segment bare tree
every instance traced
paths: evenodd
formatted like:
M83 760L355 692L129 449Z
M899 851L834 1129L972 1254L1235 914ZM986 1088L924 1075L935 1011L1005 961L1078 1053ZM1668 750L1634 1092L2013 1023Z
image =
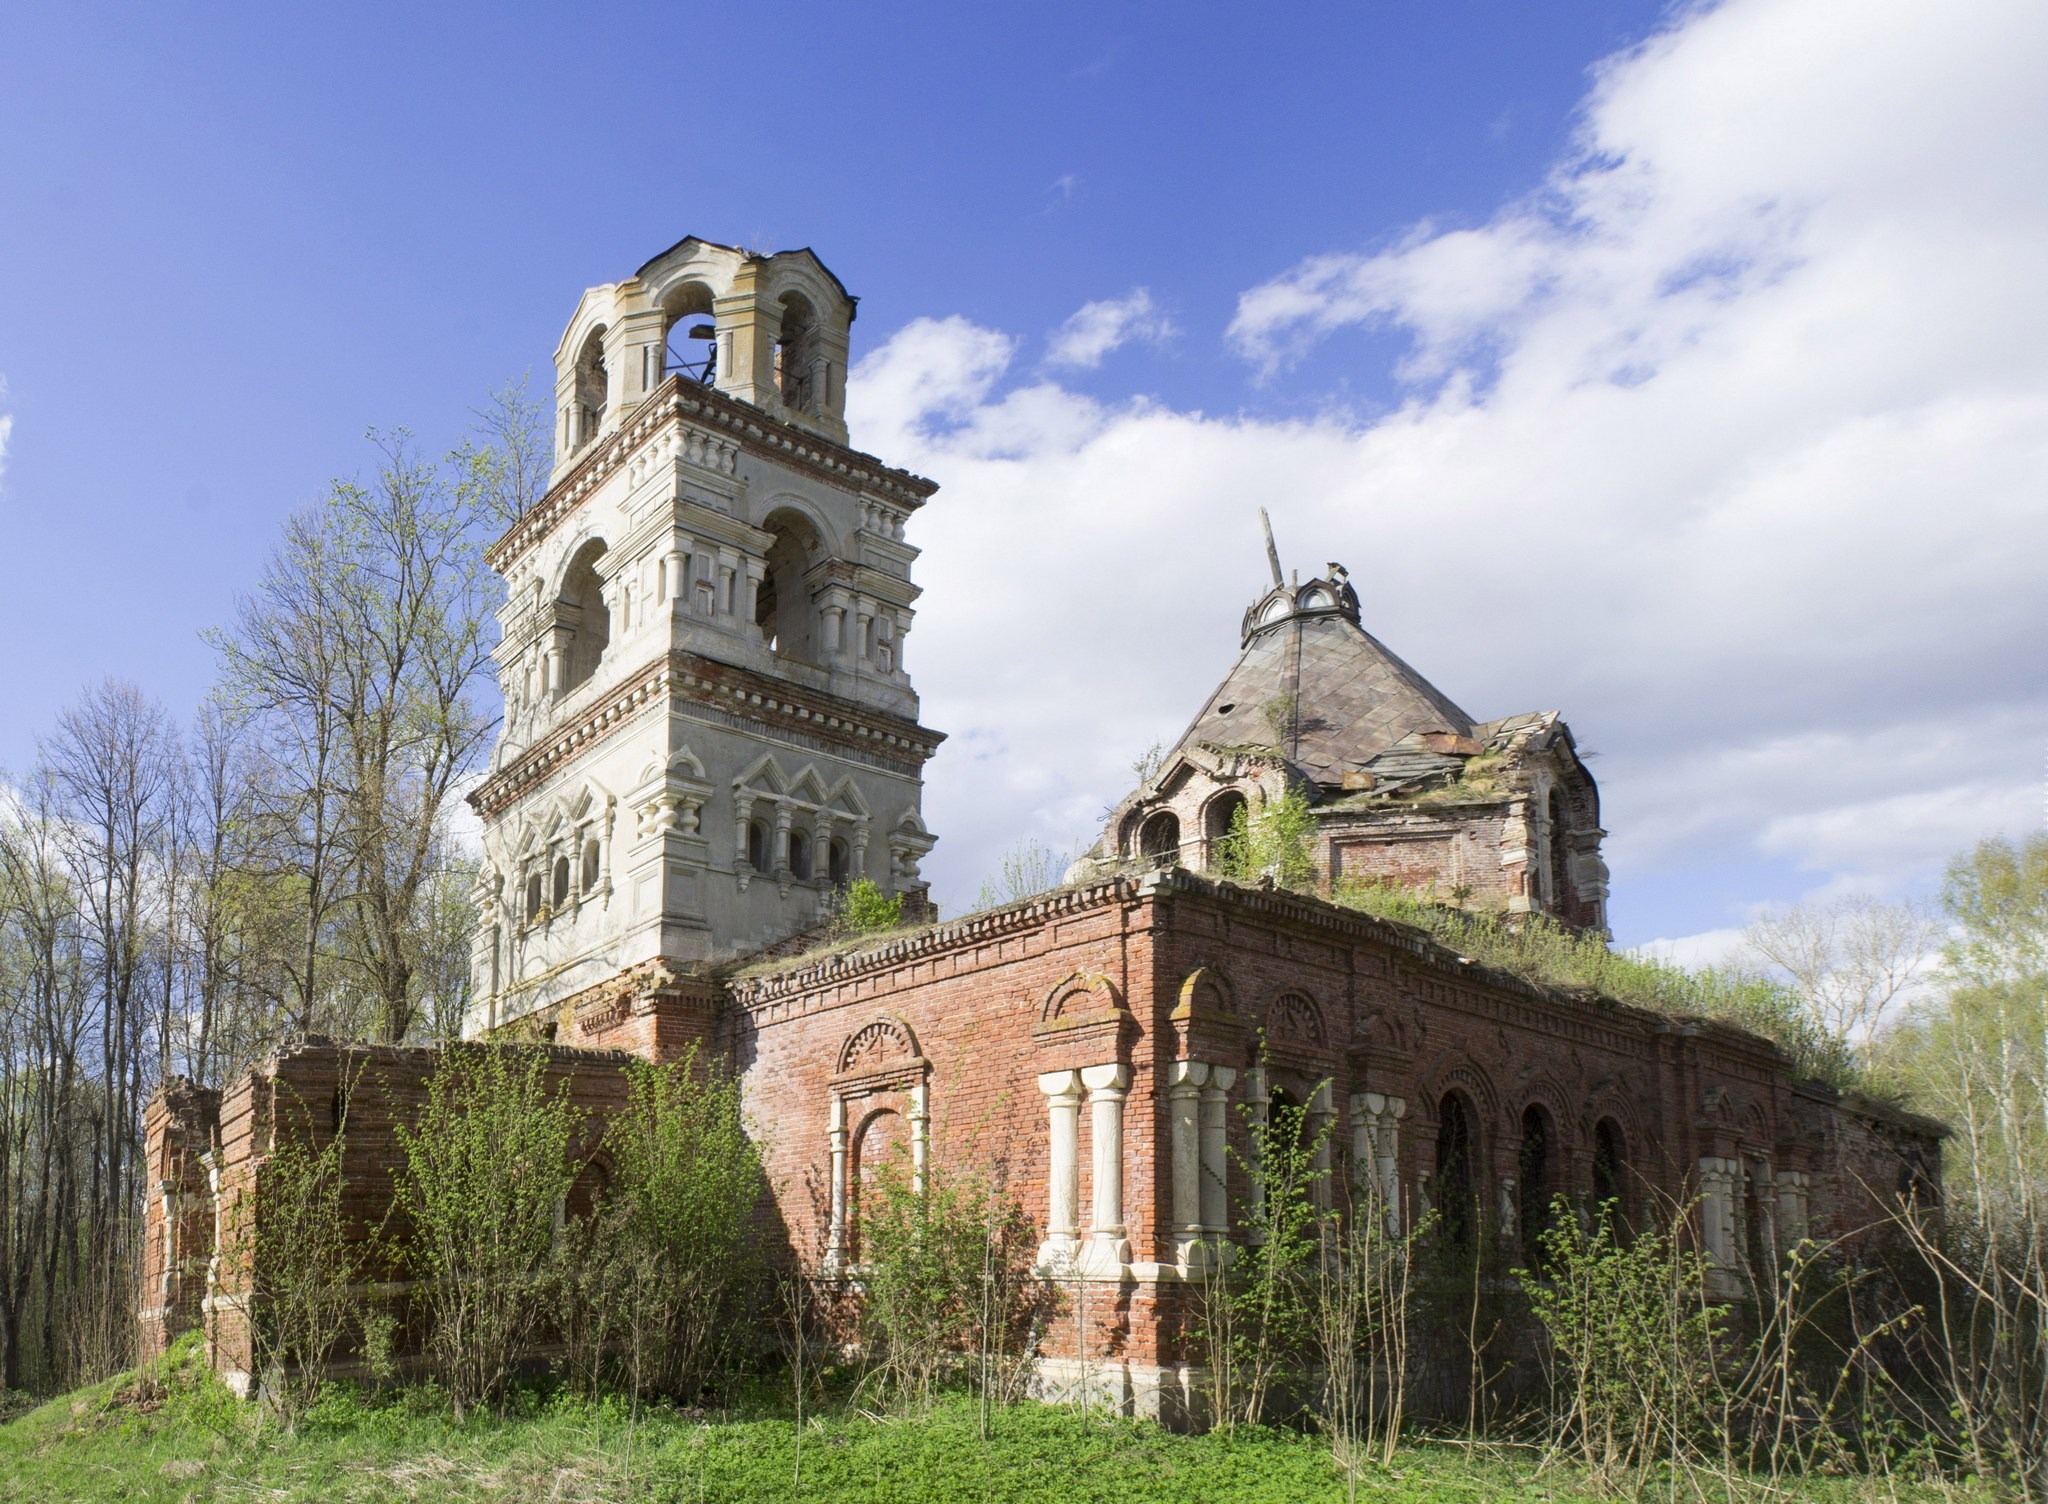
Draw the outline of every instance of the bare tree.
M1898 1005L1926 980L1940 959L1945 929L1938 912L1916 901L1891 903L1855 896L1825 904L1795 906L1768 911L1744 930L1743 947L1750 961L1788 982L1836 1037L1855 1047L1862 1047L1878 1033Z

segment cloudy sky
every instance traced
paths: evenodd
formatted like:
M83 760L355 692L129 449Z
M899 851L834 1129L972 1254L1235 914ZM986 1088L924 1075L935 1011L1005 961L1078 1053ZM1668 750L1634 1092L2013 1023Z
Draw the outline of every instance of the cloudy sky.
M1713 936L1771 900L1925 887L1959 845L2041 822L2048 741L2048 10L2031 0L1728 0L1719 6L1494 3L1247 16L1240 6L892 7L885 18L767 3L727 19L678 5L517 14L360 7L328 17L54 7L13 20L0 66L0 540L11 648L0 660L0 768L27 760L38 732L87 679L117 673L188 710L211 671L198 631L226 615L285 511L364 462L363 429L400 422L444 443L487 386L545 362L576 295L689 232L770 247L811 244L863 299L850 415L857 444L944 485L914 526L926 594L907 654L931 724L951 733L927 785L940 900L959 905L1016 840L1083 841L1147 742L1174 737L1236 652L1236 620L1264 577L1255 510L1268 507L1290 566L1348 565L1372 628L1478 718L1557 707L1598 756L1621 941Z

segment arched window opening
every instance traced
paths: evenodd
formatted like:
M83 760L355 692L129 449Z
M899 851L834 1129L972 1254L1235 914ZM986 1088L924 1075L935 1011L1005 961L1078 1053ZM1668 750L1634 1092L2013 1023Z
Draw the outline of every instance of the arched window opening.
M589 1218L602 1207L610 1188L610 1177L605 1167L596 1160L590 1160L580 1171L564 1199L563 1212L565 1220L580 1220Z
M1478 1190L1475 1168L1476 1150L1471 1116L1461 1095L1448 1093L1439 1104L1436 1149L1435 1199L1441 1237L1447 1247L1466 1251L1474 1246L1479 1223Z
M1544 1261L1543 1235L1551 1225L1553 1194L1553 1137L1549 1117L1540 1106L1532 1105L1523 1113L1517 1167L1517 1214L1523 1255L1530 1269L1540 1268Z
M790 293L781 300L781 326L774 352L776 384L786 408L801 412L814 412L823 394L815 390L820 374L816 316L808 300L800 294Z
M566 634L562 690L565 694L589 680L596 670L610 641L610 618L596 564L606 551L604 542L594 539L578 552L566 573L558 609L559 630Z
M535 871L529 875L526 886L524 918L530 923L538 919L543 903L543 888L544 880L541 872Z
M789 512L772 513L764 524L775 537L765 556L765 571L757 592L755 620L772 652L803 661L814 662L813 624L808 573L823 551L817 533L801 515Z
M1149 865L1170 866L1178 861L1180 846L1180 828L1177 816L1170 811L1161 810L1146 819L1140 833L1140 855Z
M837 887L845 886L850 881L850 851L846 841L834 837L828 844L828 876L831 884Z
M1205 861L1209 870L1234 871L1241 865L1241 853L1235 849L1240 843L1240 826L1249 824L1249 808L1245 795L1236 791L1225 791L1211 800L1205 809Z
M1549 793L1548 808L1549 889L1552 906L1560 910L1575 897L1569 875L1570 857L1567 838L1568 817L1565 799L1560 790L1554 789Z
M665 307L666 325L662 355L662 370L656 374L657 380L673 373L700 385L714 385L717 372L718 339L710 290L699 283L690 283L678 290Z
M768 854L768 828L763 821L756 819L749 822L747 828L747 848L746 857L748 864L756 873L765 874L769 871Z
M1628 1216L1622 1178L1628 1169L1628 1153L1622 1137L1622 1126L1609 1116L1593 1124L1593 1214L1613 1221L1617 1236L1627 1236Z
M553 871L553 903L558 909L566 903L570 895L570 863L566 856L556 858Z
M581 869L581 887L586 892L593 890L597 885L599 877L600 859L600 845L594 838L586 841L583 847Z
M609 377L604 350L605 330L600 326L587 337L578 355L575 366L572 447L579 449L597 436L607 409Z
M911 1185L910 1138L904 1118L897 1112L885 1109L872 1114L862 1125L854 1143L848 1197L848 1252L858 1259L860 1215L864 1203L870 1205L893 1189L899 1192Z
M812 849L810 836L801 830L792 829L789 834L789 871L798 880L808 880L812 874Z

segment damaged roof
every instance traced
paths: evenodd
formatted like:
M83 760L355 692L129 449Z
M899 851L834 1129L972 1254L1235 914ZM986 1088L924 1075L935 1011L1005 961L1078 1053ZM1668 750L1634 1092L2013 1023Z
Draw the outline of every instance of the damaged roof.
M1342 786L1345 776L1408 738L1432 734L1469 741L1478 729L1469 715L1358 624L1356 597L1340 577L1293 587L1278 587L1247 615L1246 639L1239 658L1175 747L1179 753L1198 743L1217 745L1274 744L1310 778L1325 786Z

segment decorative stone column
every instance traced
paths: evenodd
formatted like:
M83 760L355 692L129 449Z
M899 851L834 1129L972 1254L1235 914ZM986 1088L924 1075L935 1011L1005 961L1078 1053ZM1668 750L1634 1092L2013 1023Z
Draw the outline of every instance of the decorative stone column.
M778 803L775 808L775 819L772 836L771 863L774 877L780 890L786 895L793 878L790 862L790 834L794 811L789 804Z
M1078 1230L1079 1150L1079 1117L1082 1089L1079 1071L1063 1070L1039 1075L1038 1086L1048 1099L1049 1122L1048 1211L1047 1236L1039 1251L1038 1263L1041 1268L1056 1268L1071 1262L1075 1256Z
M911 1134L913 1193L922 1197L926 1184L929 1155L929 1081L919 1079L910 1089L909 1121Z
M848 1141L846 1100L835 1092L831 1097L828 1122L829 1170L829 1219L825 1266L828 1271L836 1271L844 1267L847 1249L846 1236Z
M1709 1266L1707 1273L1712 1293L1718 1295L1730 1292L1735 1287L1738 1250L1736 1197L1742 1169L1738 1160L1703 1155L1699 1163L1701 1197L1699 1212L1702 1248Z
M1259 1133L1270 1121L1270 1096L1266 1071L1261 1067L1253 1067L1246 1072L1246 1101L1254 1131L1248 1144L1249 1192L1247 1241L1255 1245L1264 1243L1263 1218L1264 1205L1263 1168Z
M1087 1089L1091 1120L1093 1202L1089 1238L1082 1260L1084 1271L1095 1276L1118 1276L1129 1262L1130 1251L1123 1219L1123 1116L1130 1071L1122 1063L1085 1067L1080 1073L1082 1084Z
M1405 1099L1367 1091L1351 1096L1354 1166L1362 1188L1382 1199L1384 1228L1391 1237L1400 1235L1401 1223L1398 1172L1398 1124L1406 1109Z
M1810 1197L1811 1175L1804 1171L1780 1170L1776 1176L1776 1211L1779 1228L1788 1246L1795 1246L1810 1235Z
M1317 1205L1329 1205L1332 1161L1329 1129L1335 1116L1332 1082L1325 1080L1315 1088L1307 1108L1305 1126L1316 1146L1313 1165L1312 1198Z
M1210 1069L1204 1062L1176 1061L1169 1068L1169 1111L1170 1117L1174 1239L1177 1262L1187 1269L1200 1261L1204 1231L1202 1184L1202 1094Z
M1205 1234L1220 1242L1228 1236L1229 1224L1227 1165L1227 1093L1237 1074L1231 1066L1211 1065L1201 1091L1200 1163L1201 1167L1201 1219Z

